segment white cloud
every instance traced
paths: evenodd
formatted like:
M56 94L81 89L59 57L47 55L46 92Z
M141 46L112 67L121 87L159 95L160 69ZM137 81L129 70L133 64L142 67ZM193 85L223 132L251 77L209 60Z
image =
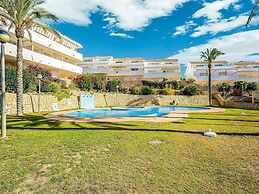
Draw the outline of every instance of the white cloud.
M174 37L175 37L179 35L183 35L187 33L189 29L193 26L194 26L198 25L196 24L192 21L188 21L190 22L186 22L184 25L178 26L176 28L176 32L171 35Z
M221 18L222 18L221 10L226 9L226 10L232 5L233 5L240 1L238 0L216 0L216 1L209 3L205 2L203 5L204 7L200 9L193 14L193 18L196 18L205 17L209 20L212 21L216 21Z
M110 32L110 36L120 37L129 39L133 39L134 37L124 33L116 33L112 32L111 34Z
M53 13L57 16L63 21L71 23L78 25L88 25L92 23L91 18L90 20L91 13L97 11L98 7L94 1L95 0L47 0L45 4L44 3L44 7L52 13Z
M214 35L220 32L226 32L234 29L241 26L245 26L248 16L244 15L240 15L239 17L232 17L228 19L222 19L222 20L218 22L208 23L198 27L194 29L195 32L190 36L194 37L198 37L209 33Z
M208 48L216 48L220 50L225 53L227 54L225 55L220 57L219 59L230 61L252 60L257 61L259 60L259 55L252 55L250 54L258 53L259 49L259 30L250 30L252 31L241 32L226 36L222 36L221 38L216 38L209 41L205 44L203 44L185 49L182 50L178 52L179 53L169 58L176 58L180 60L181 62L186 64L190 61L197 60L201 60L200 57L200 53Z
M45 6L48 10L52 12L62 19L63 21L73 23L79 25L87 25L92 23L90 17L92 12L101 11L106 15L108 15L105 20L106 22L108 17L109 19L108 24L109 26L112 19L112 24L119 28L126 30L140 30L150 24L151 20L163 16L167 16L188 0L47 0Z

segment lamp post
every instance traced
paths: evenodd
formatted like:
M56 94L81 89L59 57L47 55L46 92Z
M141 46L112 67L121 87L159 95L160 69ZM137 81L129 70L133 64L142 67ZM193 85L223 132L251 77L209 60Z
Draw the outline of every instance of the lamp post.
M38 113L40 113L40 101L41 89L41 85L42 75L40 74L37 75L38 83Z
M1 101L2 108L1 113L2 111L1 118L1 124L2 128L1 133L1 137L4 138L6 137L6 113L5 96L5 61L5 48L4 44L10 41L10 36L6 30L0 29L0 34L1 52L1 94L2 92Z

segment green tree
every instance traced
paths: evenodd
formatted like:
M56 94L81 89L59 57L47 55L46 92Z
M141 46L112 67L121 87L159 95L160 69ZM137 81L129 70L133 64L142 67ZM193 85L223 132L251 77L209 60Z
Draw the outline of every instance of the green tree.
M205 52L201 52L201 58L208 62L208 78L209 94L209 104L211 107L212 103L212 96L211 87L212 89L211 80L211 74L212 62L218 57L222 55L224 55L224 53L223 53L217 49L215 48L211 49L207 49Z
M17 39L17 51L16 64L17 68L16 77L16 83L17 105L17 115L23 115L23 40L25 36L26 31L31 39L31 34L29 30L35 27L39 27L46 31L52 32L54 34L58 37L60 36L54 29L47 25L41 22L44 19L48 19L52 20L57 21L57 17L46 10L42 6L45 2L45 0L0 0L0 16L1 20L10 22L10 29L13 28L15 29L15 35Z
M246 25L247 26L251 23L252 19L258 14L259 1L256 1L254 6L248 18Z

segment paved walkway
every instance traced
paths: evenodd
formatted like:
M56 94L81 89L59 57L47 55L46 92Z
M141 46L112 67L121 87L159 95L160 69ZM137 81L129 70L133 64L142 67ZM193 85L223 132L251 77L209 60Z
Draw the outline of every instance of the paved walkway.
M46 118L53 120L65 121L70 122L117 122L121 122L140 121L155 122L162 123L175 121L188 117L188 113L209 112L222 112L226 110L222 108L212 108L207 110L185 111L175 111L165 116L161 117L149 116L137 117L133 117L113 118L81 118L66 116L65 115L70 112L75 112L73 111L66 111L51 113L47 115L46 114Z

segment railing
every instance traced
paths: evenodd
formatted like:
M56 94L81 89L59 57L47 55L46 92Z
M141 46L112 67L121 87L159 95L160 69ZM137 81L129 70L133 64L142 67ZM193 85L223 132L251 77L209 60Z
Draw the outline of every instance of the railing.
M176 72L172 73L144 73L144 78L180 78L181 76L180 72Z
M83 71L84 70L80 67L54 58L38 53L35 52L24 48L23 51L23 57L25 61L28 61L32 63L45 65L51 67L66 71L72 72L74 73L81 74ZM8 43L6 45L6 55L13 56L11 57L16 57L16 50L17 50L15 45Z

